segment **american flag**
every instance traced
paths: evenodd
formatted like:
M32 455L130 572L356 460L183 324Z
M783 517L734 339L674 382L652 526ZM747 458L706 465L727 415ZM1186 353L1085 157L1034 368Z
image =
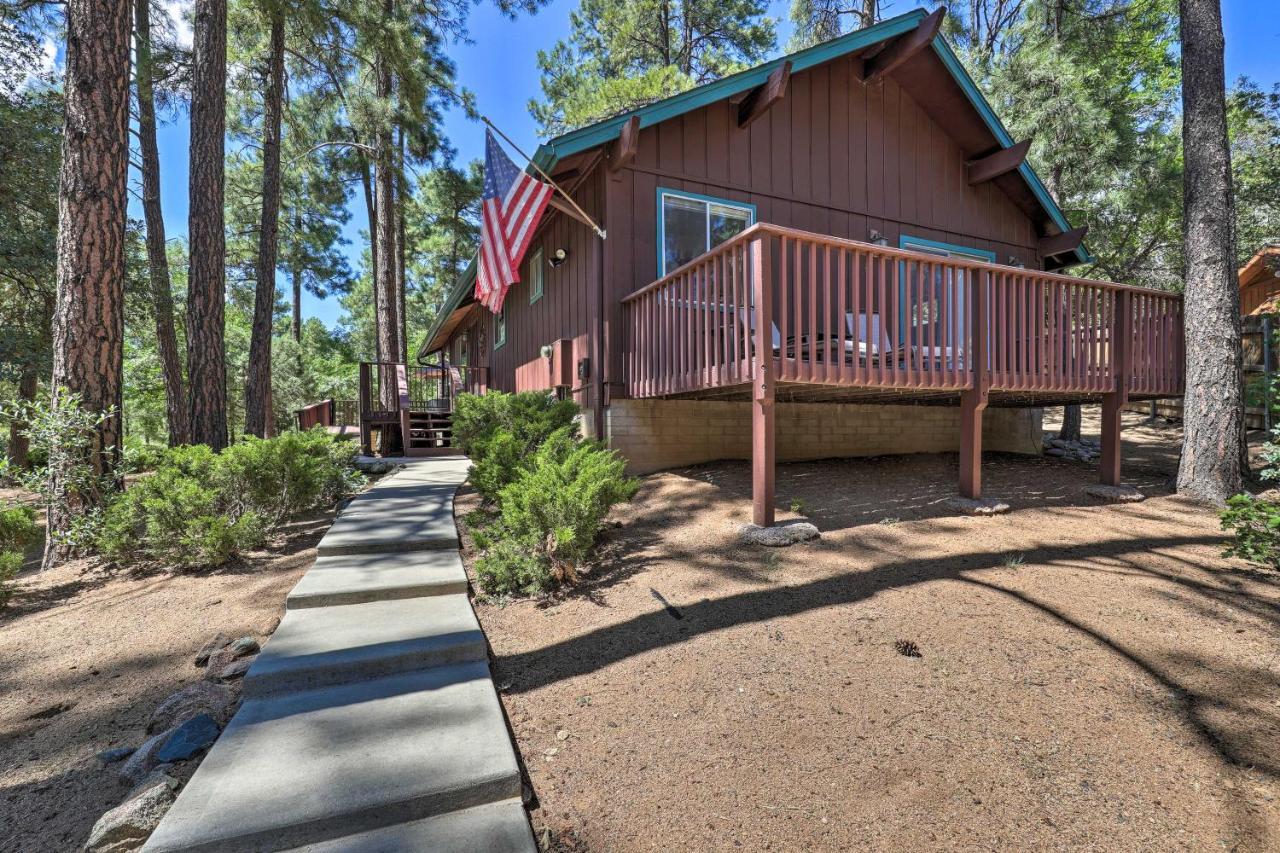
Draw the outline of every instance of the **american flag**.
M494 313L500 313L508 288L520 280L518 271L520 263L553 191L553 187L537 180L518 168L499 146L492 132L486 129L486 156L482 202L481 239L475 293L476 299Z

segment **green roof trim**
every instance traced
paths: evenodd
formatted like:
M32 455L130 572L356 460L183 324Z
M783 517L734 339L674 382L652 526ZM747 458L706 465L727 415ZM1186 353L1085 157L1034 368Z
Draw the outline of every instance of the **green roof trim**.
M628 112L569 132L540 145L533 156L533 163L549 173L560 160L611 142L631 116L639 116L641 128L651 126L749 90L765 82L769 75L786 60L792 63L793 74L911 31L929 14L926 10L917 8L874 25L689 90ZM946 41L939 34L931 46L1003 148L1013 145L1013 140L976 84ZM425 349L447 317L459 307L474 285L477 264L473 260L456 284L431 328L418 356L427 354ZM1024 161L1017 170L1060 231L1071 230L1068 221L1032 168ZM1074 251L1079 263L1091 262L1094 258L1082 247Z

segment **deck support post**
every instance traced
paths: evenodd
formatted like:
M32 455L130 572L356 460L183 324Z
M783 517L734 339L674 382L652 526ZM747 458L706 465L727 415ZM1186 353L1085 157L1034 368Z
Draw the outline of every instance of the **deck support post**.
M772 339L772 305L770 236L758 235L750 244L749 255L754 322L751 332L754 353L752 357L752 464L753 522L760 527L772 526L775 519L775 452L774 367Z
M365 455L372 455L372 436L368 418L371 411L370 366L367 362L361 362L359 366L359 421L361 452Z
M967 499L979 499L982 495L981 471L983 414L988 404L988 393L984 390L969 389L961 393L961 425L959 491L961 496Z
M1132 334L1130 293L1124 289L1115 292L1115 300L1111 332L1111 366L1113 391L1103 396L1101 416L1102 450L1100 464L1100 480L1104 485L1121 486L1121 413L1127 403L1130 380L1130 342Z
M981 273L973 284L969 300L971 340L968 352L973 386L961 392L961 417L959 492L963 498L976 500L982 497L981 472L983 414L988 404L990 383L989 372L989 307L993 283L990 273Z

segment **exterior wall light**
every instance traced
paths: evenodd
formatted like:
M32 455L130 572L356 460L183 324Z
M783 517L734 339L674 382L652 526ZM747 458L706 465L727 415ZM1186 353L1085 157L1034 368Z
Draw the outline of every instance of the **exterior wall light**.
M563 265L566 261L568 257L568 253L566 249L562 248L556 248L551 254L548 260L549 264L554 268Z

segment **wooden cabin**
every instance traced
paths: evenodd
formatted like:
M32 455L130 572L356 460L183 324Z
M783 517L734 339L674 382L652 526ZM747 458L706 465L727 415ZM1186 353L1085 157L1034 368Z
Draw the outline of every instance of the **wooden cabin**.
M1269 243L1260 248L1238 272L1240 290L1241 314L1246 317L1256 315L1280 313L1280 243Z
M1073 229L1025 160L1028 142L1011 138L939 32L943 12L915 11L557 138L541 146L534 158L608 233L603 241L561 202L543 221L499 316L473 302L474 268L459 281L417 357L420 363L467 372L465 390L550 390L582 404L586 431L610 442L638 473L728 457L753 460L755 522L772 524L774 461L943 450L960 453L959 491L979 496L981 450L1040 453L1040 408L1047 404L1102 401L1104 408L1103 482L1119 482L1119 413L1126 400L1179 396L1183 380L1181 299L1176 295L1066 276L1059 271L1088 259L1081 229Z

